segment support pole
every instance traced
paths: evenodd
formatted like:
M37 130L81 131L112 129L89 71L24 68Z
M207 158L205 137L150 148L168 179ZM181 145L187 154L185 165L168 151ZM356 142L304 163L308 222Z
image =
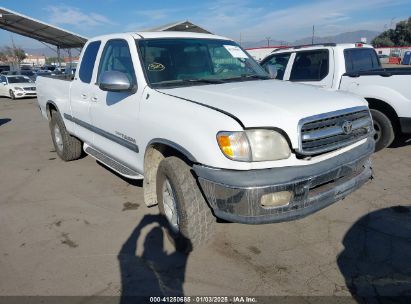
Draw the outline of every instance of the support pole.
M66 64L66 75L68 71L71 75L72 73L72 59L71 48L68 49L69 62L69 66L68 68Z
M57 46L57 50L58 64L59 68L61 68L61 63L60 52L60 48L61 47Z
M311 42L312 46L314 43L315 29L315 25L313 25L312 30L312 44Z

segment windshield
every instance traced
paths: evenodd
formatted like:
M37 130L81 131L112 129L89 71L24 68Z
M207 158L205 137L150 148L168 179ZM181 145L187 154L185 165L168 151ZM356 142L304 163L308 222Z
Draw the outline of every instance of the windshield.
M13 77L8 77L8 82L11 83L28 83L32 82L28 77L22 76L11 76Z
M173 39L146 39L137 41L148 82L155 87L162 87L172 85L192 85L198 83L202 84L217 83L221 83L231 81L241 81L257 79L269 79L267 73L246 53L236 44L232 41L212 39L175 38Z

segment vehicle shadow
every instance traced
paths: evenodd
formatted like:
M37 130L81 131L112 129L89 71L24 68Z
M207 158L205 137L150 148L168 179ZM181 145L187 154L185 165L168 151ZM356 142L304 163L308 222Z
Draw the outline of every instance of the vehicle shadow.
M1 118L0 121L0 126L1 126L11 121L11 119L9 118Z
M400 135L399 137L394 140L394 142L387 148L397 148L406 146L411 145L411 136L409 135Z
M164 239L165 231L168 226L166 220L163 216L149 214L144 217L131 233L119 252L118 258L121 275L122 292L120 304L137 303L135 296L183 296L183 286L188 255L177 251L169 254L165 251L164 244ZM137 254L138 249L138 241L142 236L142 230L148 226L153 226L144 238L144 244L140 255Z
M337 258L337 263L351 294L358 303L410 303L411 297L411 206L396 206L375 211L368 214L359 219L349 230L344 237L343 241L344 249Z

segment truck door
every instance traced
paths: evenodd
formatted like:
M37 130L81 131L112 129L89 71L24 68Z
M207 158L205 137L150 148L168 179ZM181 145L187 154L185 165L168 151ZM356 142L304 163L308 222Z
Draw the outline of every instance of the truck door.
M312 50L304 50L296 52L288 80L294 82L299 82L324 87L332 87L333 82L334 58L332 54L333 50L328 48Z
M87 45L83 55L82 56L78 76L72 81L70 92L71 110L71 114L64 113L66 119L70 120L75 123L75 127L74 131L75 135L90 145L93 142L94 132L91 124L89 108L90 108L90 102L91 86L95 86L91 82L97 54L101 44L101 41L93 41Z
M94 85L91 94L91 104L90 111L92 124L99 131L94 134L94 141L93 145L102 152L123 163L133 169L140 171L138 164L138 158L143 151L139 151L138 144L138 134L143 131L138 129L139 119L139 104L143 88L138 87L136 91L115 92L111 91L104 91L99 88L99 78L105 72L112 71L116 71L124 73L132 84L137 85L136 76L134 68L133 59L131 55L129 42L124 39L111 39L106 42L102 54L100 58L98 72L96 78L96 85ZM134 61L137 61L137 54L134 40L129 40L133 47L135 56Z

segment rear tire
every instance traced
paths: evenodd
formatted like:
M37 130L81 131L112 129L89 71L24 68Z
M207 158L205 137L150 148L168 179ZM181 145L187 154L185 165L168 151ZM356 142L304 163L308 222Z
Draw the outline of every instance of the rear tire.
M383 113L379 111L374 109L370 109L371 115L372 115L375 132L374 139L376 140L375 145L375 152L379 151L389 146L393 142L395 138L395 134L393 126L391 120Z
M75 160L80 158L82 154L82 144L80 140L70 135L67 131L64 124L63 120L58 112L52 112L52 114L49 125L51 131L51 135L55 149L58 155L62 160L67 161Z
M9 94L11 99L13 100L17 99L16 98L13 91L11 90L10 89Z
M158 202L160 213L166 217L169 226L168 233L168 237L174 244L178 251L188 252L206 243L213 235L215 231L215 219L197 184L196 180L191 171L191 167L179 158L172 156L161 161L157 173L157 181L156 188Z

